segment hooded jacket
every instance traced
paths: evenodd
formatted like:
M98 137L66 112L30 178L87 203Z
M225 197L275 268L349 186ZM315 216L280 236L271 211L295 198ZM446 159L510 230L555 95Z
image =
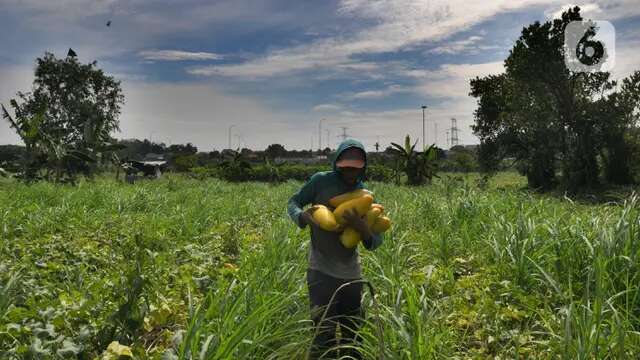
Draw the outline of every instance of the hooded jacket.
M306 226L302 222L301 216L304 206L321 204L331 208L328 200L335 196L358 189L365 188L363 180L367 165L366 152L362 143L354 139L346 139L339 146L332 162L333 171L318 172L309 179L296 194L291 197L288 203L288 214L301 229ZM360 259L357 247L350 249L343 246L339 239L340 233L326 231L311 225L311 243L309 253L309 268L339 279L357 279L361 277ZM365 168L354 185L346 184L340 175L340 170L336 165L336 161L342 152L353 147L361 149L365 155ZM381 234L373 234L372 239L366 244L363 240L364 247L371 251L381 245L383 239Z

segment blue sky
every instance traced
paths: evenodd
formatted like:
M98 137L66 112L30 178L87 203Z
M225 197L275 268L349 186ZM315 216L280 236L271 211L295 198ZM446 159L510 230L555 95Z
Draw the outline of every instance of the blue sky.
M572 3L552 0L499 1L337 0L325 1L241 0L221 1L99 0L0 0L0 102L6 104L16 91L29 91L35 58L49 51L62 58L71 46L83 62L97 60L100 67L121 81L126 98L118 138L146 138L167 143L192 142L202 150L227 148L228 130L232 126L232 145L261 149L274 142L296 149L318 147L318 124L322 120L321 144L335 146L345 126L349 135L362 139L370 150L378 138L383 147L406 136L421 137L421 104L427 104L426 142L446 147L446 133L451 117L457 118L461 143L477 143L471 132L475 102L469 95L468 79L502 71L502 62L524 25L551 18ZM636 0L581 2L584 17L611 21L616 29L616 63L612 74L620 78L640 68L640 8ZM5 123L0 123L0 143L20 143Z

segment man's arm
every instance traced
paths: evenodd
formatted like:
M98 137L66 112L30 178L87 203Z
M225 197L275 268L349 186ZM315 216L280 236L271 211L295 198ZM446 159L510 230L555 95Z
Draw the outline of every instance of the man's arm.
M315 196L315 182L318 180L315 174L289 199L287 209L290 217L300 228L304 228L308 224L308 219L305 219L303 208L312 202Z

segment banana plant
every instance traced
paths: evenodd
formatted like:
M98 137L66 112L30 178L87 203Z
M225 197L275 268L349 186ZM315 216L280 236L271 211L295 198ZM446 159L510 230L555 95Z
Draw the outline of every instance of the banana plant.
M410 185L418 185L422 184L426 181L431 182L433 177L437 177L438 166L437 159L437 150L434 143L422 152L415 151L417 141L412 145L410 135L406 135L404 146L395 143L391 143L392 147L392 152L396 157L399 170L403 171L407 176L407 180Z
M40 112L34 116L28 117L21 113L16 101L11 99L11 104L16 110L16 120L11 116L4 105L0 105L2 112L2 116L16 132L24 142L25 146L25 150L22 160L22 177L26 180L32 180L38 177L36 163L38 156L42 151L39 146L38 142L41 134L40 127L43 121L44 116L44 112Z
M270 161L269 157L265 156L264 159L265 163L265 167L267 168L269 175L269 181L272 182L280 182L281 178L280 169L282 167L287 163L285 162L278 163Z
M226 156L228 158L221 162L218 166L222 171L224 178L230 181L243 181L248 179L251 168L251 164L245 160L241 152L237 151L232 151L232 153Z

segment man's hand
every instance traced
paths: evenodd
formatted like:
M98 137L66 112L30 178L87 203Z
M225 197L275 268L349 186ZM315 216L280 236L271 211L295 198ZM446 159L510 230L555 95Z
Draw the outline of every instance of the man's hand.
M351 210L346 210L343 216L348 226L352 227L354 229L360 233L363 241L369 241L373 235L366 222L365 217L360 216L355 209L349 209Z

